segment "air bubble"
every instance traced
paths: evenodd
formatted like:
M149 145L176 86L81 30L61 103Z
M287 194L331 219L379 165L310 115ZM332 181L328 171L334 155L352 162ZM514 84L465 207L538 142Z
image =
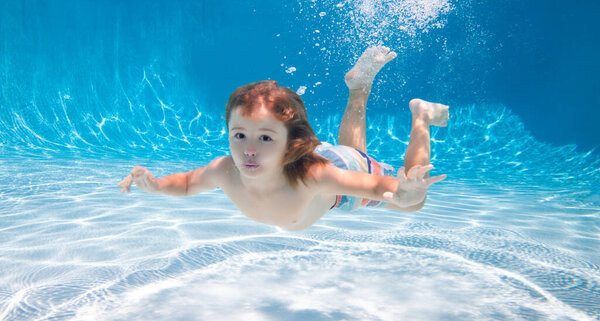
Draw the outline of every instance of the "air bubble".
M296 92L299 95L303 95L305 92L307 88L306 86L300 86Z

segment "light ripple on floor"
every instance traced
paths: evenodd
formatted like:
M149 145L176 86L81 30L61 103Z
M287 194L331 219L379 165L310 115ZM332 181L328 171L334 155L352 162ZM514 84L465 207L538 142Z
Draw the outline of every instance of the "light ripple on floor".
M600 312L600 261L594 249L600 248L598 237L598 208L590 206L568 206L549 197L557 192L549 189L490 184L466 180L449 180L432 188L426 208L416 213L396 213L379 209L362 210L351 213L333 211L311 228L300 232L287 232L277 228L255 223L242 216L221 192L216 191L188 198L178 198L145 194L135 190L129 195L120 195L115 185L130 164L123 162L106 163L90 160L35 162L38 170L28 171L33 162L3 162L20 177L0 176L3 187L0 203L0 320L68 319L113 320L137 318L147 320L180 319L202 320L225 315L266 321L273 318L325 320L394 319L564 319L585 320ZM157 162L153 166L166 168L170 164Z

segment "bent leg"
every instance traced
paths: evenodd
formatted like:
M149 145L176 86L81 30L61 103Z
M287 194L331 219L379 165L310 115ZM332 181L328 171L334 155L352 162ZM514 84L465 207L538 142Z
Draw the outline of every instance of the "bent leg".
M355 148L366 154L366 105L371 89L372 82L379 71L385 64L395 58L396 54L386 47L380 46L368 48L361 56L356 64L345 76L345 82L349 89L349 99L340 126L338 134L338 144Z
M449 116L449 107L445 105L427 102L419 99L412 99L409 104L412 115L412 123L409 144L405 153L404 166L407 173L413 166L418 165L424 166L430 164L430 125L442 127L446 127Z
M430 125L434 126L445 127L449 118L449 107L445 105L427 102L419 99L412 99L409 104L412 115L412 123L409 144L405 153L404 164L406 175L411 168L417 165L424 166L430 164ZM401 208L389 203L384 206L385 208L408 212L418 211L425 205L425 199L421 203L407 208ZM425 177L429 176L428 172Z
M356 148L366 154L366 104L370 91L370 87L366 90L358 89L354 90L350 90L348 102L341 123L338 133L338 144Z

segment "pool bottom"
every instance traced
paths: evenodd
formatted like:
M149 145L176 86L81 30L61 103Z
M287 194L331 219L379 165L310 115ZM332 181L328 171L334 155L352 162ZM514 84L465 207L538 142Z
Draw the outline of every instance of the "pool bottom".
M214 191L188 198L178 198L134 192L128 195L120 195L115 185L130 166L129 161L98 161L90 159L23 159L2 162L7 173L0 182L7 187L0 203L0 271L0 318L14 320L132 320L195 320L231 318L262 320L329 320L462 319L589 320L600 312L599 271L594 249L599 247L595 231L599 209L567 206L552 199L552 190L451 179L432 188L426 208L416 213L398 213L374 208L350 213L332 211L313 227L301 232L289 232L250 221L240 214L222 193ZM190 164L157 162L150 164L156 173L181 170Z
M110 290L110 296L84 305L76 311L76 319L89 320L204 320L225 319L248 320L389 320L408 319L412 320L541 319L586 319L585 314L570 307L520 275L467 260L459 256L436 250L417 249L403 246L383 245L378 243L322 242L304 250L284 250L239 254L176 278L163 278L159 281L114 295ZM238 243L249 245L255 242L278 242L276 237L266 239L254 238Z

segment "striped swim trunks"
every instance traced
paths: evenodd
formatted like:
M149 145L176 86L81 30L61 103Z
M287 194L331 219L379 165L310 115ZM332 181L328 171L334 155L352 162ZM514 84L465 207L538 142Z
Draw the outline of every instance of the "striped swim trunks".
M357 171L382 176L395 176L395 169L390 165L378 162L358 149L342 145L338 145L334 146L328 143L322 142L315 150L316 153L332 162L332 165L345 170ZM336 200L331 209L336 208L348 211L352 211L356 210L362 206L373 207L382 207L386 202L360 198L360 197L344 195L337 195Z

